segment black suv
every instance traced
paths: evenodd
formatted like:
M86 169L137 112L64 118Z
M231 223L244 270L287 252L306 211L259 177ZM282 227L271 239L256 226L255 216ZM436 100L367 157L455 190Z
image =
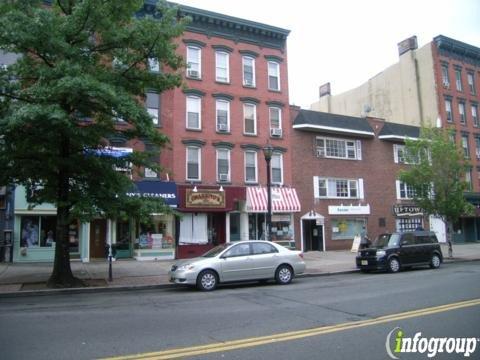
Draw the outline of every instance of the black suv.
M370 247L359 250L356 259L356 264L359 269L365 272L372 270L386 270L390 272L397 272L402 268L406 268L421 265L428 265L432 268L438 268L443 261L443 257L439 243L434 232L426 231L416 231L412 232L385 234L380 235Z

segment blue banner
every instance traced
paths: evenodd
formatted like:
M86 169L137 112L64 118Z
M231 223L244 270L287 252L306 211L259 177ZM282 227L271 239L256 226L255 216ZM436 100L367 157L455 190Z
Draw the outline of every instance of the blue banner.
M166 204L172 207L177 207L178 203L177 198L177 188L176 183L172 182L156 181L136 181L132 191L127 193L127 196L135 197L150 198L163 198Z

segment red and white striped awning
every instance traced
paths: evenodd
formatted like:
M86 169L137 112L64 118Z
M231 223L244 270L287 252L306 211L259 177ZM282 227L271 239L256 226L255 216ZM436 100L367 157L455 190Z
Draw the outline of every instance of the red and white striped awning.
M272 197L272 213L284 213L299 212L301 209L297 194L295 188L278 188L272 187L271 191ZM263 213L267 212L268 202L267 193L267 189L263 187L247 187L247 211L255 213Z

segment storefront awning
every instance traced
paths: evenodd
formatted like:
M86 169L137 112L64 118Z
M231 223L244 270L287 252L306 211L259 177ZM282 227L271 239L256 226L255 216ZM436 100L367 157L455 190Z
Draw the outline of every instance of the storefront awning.
M272 188L271 192L272 196L272 213L283 213L300 212L301 208L295 188ZM255 213L263 213L267 212L268 202L267 189L263 187L247 187L247 211Z

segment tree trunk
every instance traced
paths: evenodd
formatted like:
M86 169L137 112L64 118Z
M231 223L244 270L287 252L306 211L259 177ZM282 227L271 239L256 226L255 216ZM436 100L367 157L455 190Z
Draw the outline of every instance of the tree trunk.
M451 220L447 220L447 236L448 252L448 256L449 258L453 258L453 250L452 246L453 240L453 223Z
M56 241L54 264L52 274L47 282L47 286L54 288L75 287L84 285L83 281L74 277L70 265L69 240L70 211L69 190L69 172L66 164L66 160L69 156L69 139L63 135L59 151L61 155L65 160L60 168L58 176L57 210Z

